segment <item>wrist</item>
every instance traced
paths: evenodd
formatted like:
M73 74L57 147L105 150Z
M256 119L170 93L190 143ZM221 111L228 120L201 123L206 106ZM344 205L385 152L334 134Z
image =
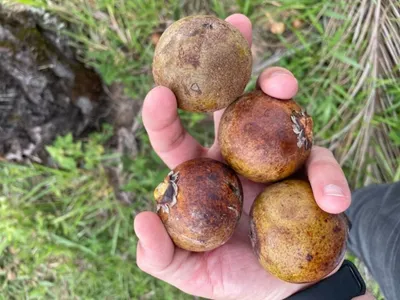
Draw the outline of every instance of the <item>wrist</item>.
M311 287L315 284L319 282L318 280L317 282L300 284L289 283L285 282L285 287L280 294L275 297L274 296L274 300L280 300L285 299L291 296L304 290L306 290Z
M365 294L366 290L365 283L354 264L349 261L345 260L342 265L336 273L305 289L298 291L291 296L284 299L291 300L301 300L305 299L310 300L316 299L335 300L348 300Z

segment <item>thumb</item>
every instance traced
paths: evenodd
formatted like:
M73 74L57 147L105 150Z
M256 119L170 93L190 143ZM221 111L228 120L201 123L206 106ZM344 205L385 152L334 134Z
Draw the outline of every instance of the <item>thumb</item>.
M306 164L308 178L311 184L315 199L320 208L327 212L335 214L343 212L350 206L351 198L350 190L345 176L340 166L333 155L328 149L316 146L313 146L310 156Z
M135 217L134 224L134 229L139 241L137 247L137 254L136 258L139 268L148 273L157 273L162 271L167 268L172 261L174 254L174 245L159 217L154 212L142 212Z

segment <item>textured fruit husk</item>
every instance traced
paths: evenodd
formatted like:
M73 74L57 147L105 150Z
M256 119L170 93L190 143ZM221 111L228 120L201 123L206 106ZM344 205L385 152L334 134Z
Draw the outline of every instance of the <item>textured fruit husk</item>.
M238 29L227 22L212 16L190 16L177 21L167 28L158 41L153 60L153 76L156 84L170 88L177 97L178 107L184 110L195 112L212 112L226 107L239 96L243 93L244 89L250 78L252 66L252 57L249 45Z
M183 249L196 252L208 251L216 248L226 243L233 234L241 216L243 205L243 198L242 187L239 179L232 169L220 162L206 158L201 158L184 162L173 170L175 174L179 172L177 183L178 188L177 201L175 205L169 208L168 212L161 209L157 210L159 215L175 245ZM155 193L158 203L162 203L162 197L159 197L160 187ZM168 175L163 182L168 182L169 178Z
M302 109L294 100L278 100L267 95L261 91L257 90L243 95L229 106L222 116L219 128L219 143L222 155L227 163L239 174L253 181L266 183L273 182L286 178L296 172L305 162L310 154L313 136L312 131L313 123L312 118L308 116L303 118L304 124L304 133L309 143L298 146L298 134L294 130L292 118L294 114L301 114Z
M251 209L250 216L250 237L254 251L260 263L268 272L284 281L295 283L305 283L318 281L330 274L342 262L346 249L346 242L348 235L348 224L346 216L342 214L335 215L324 212L316 205L311 188L308 182L299 180L287 180L269 186L256 199Z

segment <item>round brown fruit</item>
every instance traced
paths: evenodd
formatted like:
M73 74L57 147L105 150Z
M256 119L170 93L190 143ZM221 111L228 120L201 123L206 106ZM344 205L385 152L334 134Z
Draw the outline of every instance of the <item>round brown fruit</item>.
M184 18L173 23L162 35L157 44L153 60L153 74L156 84L165 86L171 89L177 97L178 107L184 110L195 112L212 112L226 107L239 96L241 95L250 78L252 66L252 57L249 45L238 29L229 23L216 17L199 15Z
M314 199L312 190L308 182L300 180L287 180L269 186L257 197L251 209L250 216L250 237L254 251L262 266L269 272L284 281L295 283L315 282L327 276L341 263L345 253L348 234L348 225L346 216L342 214L335 215L325 212L319 208Z
M229 240L235 229L242 213L243 201L242 187L240 181L234 171L221 162L207 158L198 158L183 163L170 172L163 182L159 184L154 193L157 204L157 211L175 245L183 249L196 252L207 251L217 248Z
M310 154L313 136L312 131L313 124L312 120L301 107L292 100L278 100L267 95L261 91L257 90L246 94L240 97L227 108L221 119L219 129L219 143L224 160L239 174L255 182L273 182L286 178L298 170L304 163Z

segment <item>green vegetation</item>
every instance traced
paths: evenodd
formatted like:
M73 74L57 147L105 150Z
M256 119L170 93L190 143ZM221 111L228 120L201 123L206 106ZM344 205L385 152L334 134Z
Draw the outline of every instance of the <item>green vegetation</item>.
M70 36L72 45L79 49L80 58L89 65L95 67L107 84L120 83L124 85L126 94L140 102L152 85L151 64L153 49L152 36L166 28L172 21L193 13L211 13L223 18L238 11L248 15L253 22L254 34L254 48L258 53L254 67L255 71L248 89L254 88L256 77L262 69L273 64L289 68L299 80L300 88L297 100L305 106L314 118L318 143L330 147L342 164L353 188L372 182L400 180L400 89L395 79L399 74L399 66L381 63L377 58L377 48L381 49L380 57L394 57L384 40L390 36L395 36L388 25L388 32L374 32L377 25L374 20L383 8L376 10L374 0L361 11L358 1L298 0L265 1L257 0L218 1L160 0L137 1L125 0L19 0L18 2L47 10L69 24L62 32ZM18 165L0 162L0 298L9 299L194 299L143 273L135 265L136 239L133 230L133 218L136 212L146 209L153 209L152 190L168 171L153 151L143 128L138 129L139 153L135 160L109 153L102 145L112 130L107 126L84 141L73 141L70 136L60 137L48 150L60 168L53 169L38 165ZM121 162L130 182L123 189L134 194L135 201L129 204L118 202L108 181L107 168ZM180 113L188 130L205 145L209 145L213 137L213 129L208 115ZM281 34L272 34L268 27L281 21L287 30ZM385 18L397 22L387 6ZM380 291L372 284L372 288L378 296ZM382 39L374 39L378 33Z

